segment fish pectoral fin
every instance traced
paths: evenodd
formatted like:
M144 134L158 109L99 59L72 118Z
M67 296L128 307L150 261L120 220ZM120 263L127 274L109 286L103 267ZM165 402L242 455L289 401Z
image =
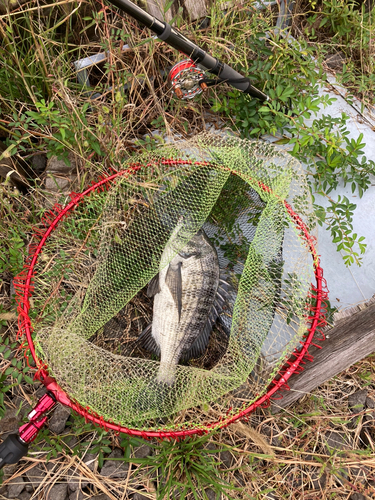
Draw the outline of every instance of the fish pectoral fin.
M160 357L160 347L156 342L152 334L152 323L150 323L142 332L139 337L137 341L144 349Z
M201 356L206 349L208 345L209 340L213 325L213 323L209 317L201 334L197 338L189 349L182 352L180 359L180 361L185 362L193 358L197 358Z
M160 290L159 273L149 282L147 290L147 296L151 298L152 297L155 295L160 292Z
M181 269L182 263L180 262L176 265L169 265L166 275L165 281L172 295L174 301L178 310L179 322L181 317L182 303L182 276Z

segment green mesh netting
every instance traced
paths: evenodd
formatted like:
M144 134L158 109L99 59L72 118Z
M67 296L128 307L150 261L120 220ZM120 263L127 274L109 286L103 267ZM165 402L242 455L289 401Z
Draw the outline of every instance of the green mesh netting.
M234 413L264 392L286 356L294 350L306 331L308 295L313 275L313 261L307 245L284 206L285 199L312 232L315 224L309 191L304 174L298 162L286 153L264 143L204 133L192 139L165 146L158 151L131 158L124 167L133 170L111 182L109 190L92 194L70 214L49 237L36 269L34 302L36 342L39 357L48 365L50 372L71 397L105 418L124 425L148 429L161 426L174 428L200 424L204 426L217 419L230 405ZM158 272L162 273L180 252L184 254L194 236L200 229L204 230L218 257L220 273L230 285L223 309L219 311L206 350L197 358L174 366L171 384L160 383L160 359L140 346L137 338L154 316L153 301L146 293L147 285ZM201 304L205 299L196 285L191 285L184 297ZM162 335L175 335L172 330Z

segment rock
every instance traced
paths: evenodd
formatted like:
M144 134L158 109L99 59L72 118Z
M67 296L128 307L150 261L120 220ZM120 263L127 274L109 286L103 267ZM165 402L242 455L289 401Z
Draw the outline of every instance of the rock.
M271 439L269 439L271 445L274 446L280 446L282 442L282 438L281 435L276 435L276 431L270 426L268 424L264 424L261 429L262 434L263 434Z
M101 494L100 494L90 498L90 500L111 500L111 498L107 495L103 493Z
M19 413L18 408L7 408L5 412L4 416L0 421L0 427L2 435L2 439L5 439L9 434L13 433L17 433L22 417Z
M27 472L26 473L27 476L33 488L36 489L44 479L47 474L46 470L41 465L37 465Z
M357 493L352 494L349 498L349 500L368 500L363 494L359 493L355 492Z
M87 480L85 476L80 476L78 471L71 469L69 478L67 480L70 492L76 492L79 488L83 489L89 485L91 481ZM87 453L83 459L83 461L89 469L90 471L94 471L96 462L97 454Z
M328 454L332 454L332 452L340 450L350 450L351 448L350 444L346 441L346 439L339 433L334 431L330 431L325 434L325 442L324 444L325 450Z
M45 154L43 153L39 153L35 155L33 155L30 159L30 163L33 169L37 175L39 175L44 172L47 162L47 158Z
M319 469L317 470L313 470L309 472L310 483L311 485L311 489L323 489L325 486L327 479L327 475L326 473L320 474L320 470Z
M231 453L227 450L224 451L219 454L219 456L221 461L227 468L231 468L233 466L234 462L234 458Z
M142 459L143 458L147 458L147 457L152 455L152 448L149 446L145 444L143 445L142 445L138 448L135 449L134 453L134 457Z
M348 406L351 412L354 413L358 413L364 410L365 405L367 397L367 392L368 392L365 388L365 390L358 391L348 397Z
M365 403L366 407L370 409L375 409L375 402L372 398L368 397L367 396Z
M120 460L109 460L112 458L124 458L123 452L119 448L115 448L109 456L105 462L101 470L100 475L107 477L120 478L124 478L127 476L129 468L129 464L125 463Z
M48 425L49 429L56 434L61 434L65 428L65 425L70 415L70 409L67 408L60 404L59 403L54 411Z
M30 500L32 496L32 494L30 492L24 491L18 496L18 500Z
M24 489L25 486L23 477L21 476L11 480L8 485L8 498L12 499L18 497Z
M69 448L73 449L78 443L78 439L74 434L73 436L69 436L66 440L65 438L64 440ZM67 431L68 433L68 429L66 428Z
M146 496L139 492L135 492L132 496L132 500L150 500L150 497L148 496Z
M335 70L342 71L344 63L345 63L345 55L341 52L339 52L335 54L329 54L327 55L327 59L325 61L326 65L331 69Z
M48 488L46 498L46 500L67 500L68 486L68 484L64 482L64 483L53 484L52 488Z
M69 166L62 160L58 160L56 156L51 158L48 163L45 171L47 175L45 182L45 188L49 191L55 193L67 193L70 191L70 187L72 183L77 177L74 172L76 169L76 162L75 155L69 151L68 158L70 162Z
M17 468L17 464L11 464L9 465L5 465L3 468L4 479L8 479L9 478L16 472Z
M80 489L75 491L69 495L69 500L85 500L83 499L87 498Z
M8 487L6 486L1 486L0 484L0 497L2 496L7 498Z
M372 476L371 469L365 466L361 465L359 468L354 468L354 467L350 469L351 481L354 484L366 484L369 478Z
M16 408L19 413L20 418L22 418L29 413L32 409L32 407L28 404L23 396L22 397L18 396L15 396L12 400L12 402Z
M207 494L208 500L220 500L222 499L222 495L220 492L218 496L217 493L213 490L210 488L204 489L206 496Z

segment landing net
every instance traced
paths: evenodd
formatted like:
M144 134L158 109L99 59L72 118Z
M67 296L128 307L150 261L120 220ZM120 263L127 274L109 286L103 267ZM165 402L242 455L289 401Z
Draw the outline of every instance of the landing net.
M69 405L99 422L114 422L117 429L136 429L143 433L202 431L223 425L244 414L278 384L284 384L280 377L295 370L306 349L306 334L312 336L321 319L321 275L314 243L316 221L305 175L299 163L287 153L265 143L205 133L186 141L178 142L128 160L123 170L106 177L80 195L74 194L67 207L58 206L45 217L45 227L31 253L29 263L19 281L21 332L26 333L40 376L51 376L69 397ZM171 384L159 383L161 370L160 359L139 343L139 336L155 316L152 299L147 294L147 286L158 273L162 273L202 228L217 255L220 274L228 285L205 349L198 357L181 362L173 368L173 380ZM193 286L188 292L190 302L205 300ZM164 252L180 224L184 227L168 251ZM318 275L319 286L312 285ZM32 292L32 305L27 301Z

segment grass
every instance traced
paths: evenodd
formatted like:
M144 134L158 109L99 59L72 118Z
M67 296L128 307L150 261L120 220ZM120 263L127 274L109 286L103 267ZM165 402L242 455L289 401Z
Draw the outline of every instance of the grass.
M102 172L121 167L122 162L136 150L156 148L168 133L190 135L212 123L218 113L243 136L253 137L290 126L290 119L276 104L269 110L223 86L189 103L178 102L172 95L161 72L176 62L176 52L150 37L150 32L96 2L88 2L80 7L68 0L52 9L41 1L18 8L15 12L0 19L2 42L0 49L0 133L12 156L30 160L36 151L67 160L68 153L74 154L79 168L71 190L80 191ZM4 484L38 465L47 472L34 497L45 498L45 491L68 478L74 467L79 477L88 481L87 496L102 492L115 499L128 498L137 491L153 499L176 498L180 489L188 499L223 493L224 498L247 499L347 499L356 492L372 498L375 494L375 438L373 427L368 427L366 443L357 427L350 425L347 403L348 395L365 386L375 401L375 358L370 356L303 398L289 410L276 414L262 409L243 424L236 424L210 436L182 442L148 442L152 456L142 459L134 458L141 442L94 429L76 416L71 417L69 431L57 437L44 431L29 456L17 468L9 469ZM194 27L177 20L182 31L222 59L255 76L256 83L284 104L292 97L297 106L297 118L293 118L295 156L301 159L320 157L319 179L311 175L313 192L324 192L328 196L339 174L348 180L348 170L335 170L335 165L348 164L358 177L349 178L360 195L368 186L367 180L374 167L358 167L359 145L351 155L344 155L344 135L335 136L337 126L344 132L344 122L327 121L316 125L329 131L324 135L304 129L297 119L316 110L315 63L300 54L282 38L272 35L266 44L259 35L273 25L276 12L269 9L256 14L235 4L224 14L214 5L211 14L211 26L207 28ZM0 415L7 409L19 410L13 402L20 396L30 404L36 401L37 385L32 385L21 354L14 343L16 338L15 307L10 288L11 279L21 270L32 232L51 202L51 195L44 189L42 179L24 179L31 187L26 197L6 179L0 183L0 320L3 349L0 362ZM374 15L353 4L337 0L313 2L302 0L297 3L292 29L306 53L317 57L322 71L329 55L339 52L344 63L337 75L350 92L360 96L363 103L374 106ZM359 262L359 257L351 253L353 237L347 226L337 220L337 210L346 211L346 221L354 209L334 199L329 212L320 215L338 239L348 238L348 255ZM90 70L91 89L78 84L72 63L77 59L111 49L111 55L105 62ZM122 447L126 461L131 464L126 478L118 480L100 476L101 467L113 447ZM339 451L327 448L327 434L333 431L339 433L350 443L350 450ZM89 446L95 451L94 471L84 463L84 455ZM92 90L101 92L105 97L90 99ZM315 141L308 152L305 139L312 136ZM131 50L120 52L121 44L130 42ZM67 195L61 192L57 194L63 202ZM363 421L366 411L358 416ZM312 96L307 104L306 93Z

